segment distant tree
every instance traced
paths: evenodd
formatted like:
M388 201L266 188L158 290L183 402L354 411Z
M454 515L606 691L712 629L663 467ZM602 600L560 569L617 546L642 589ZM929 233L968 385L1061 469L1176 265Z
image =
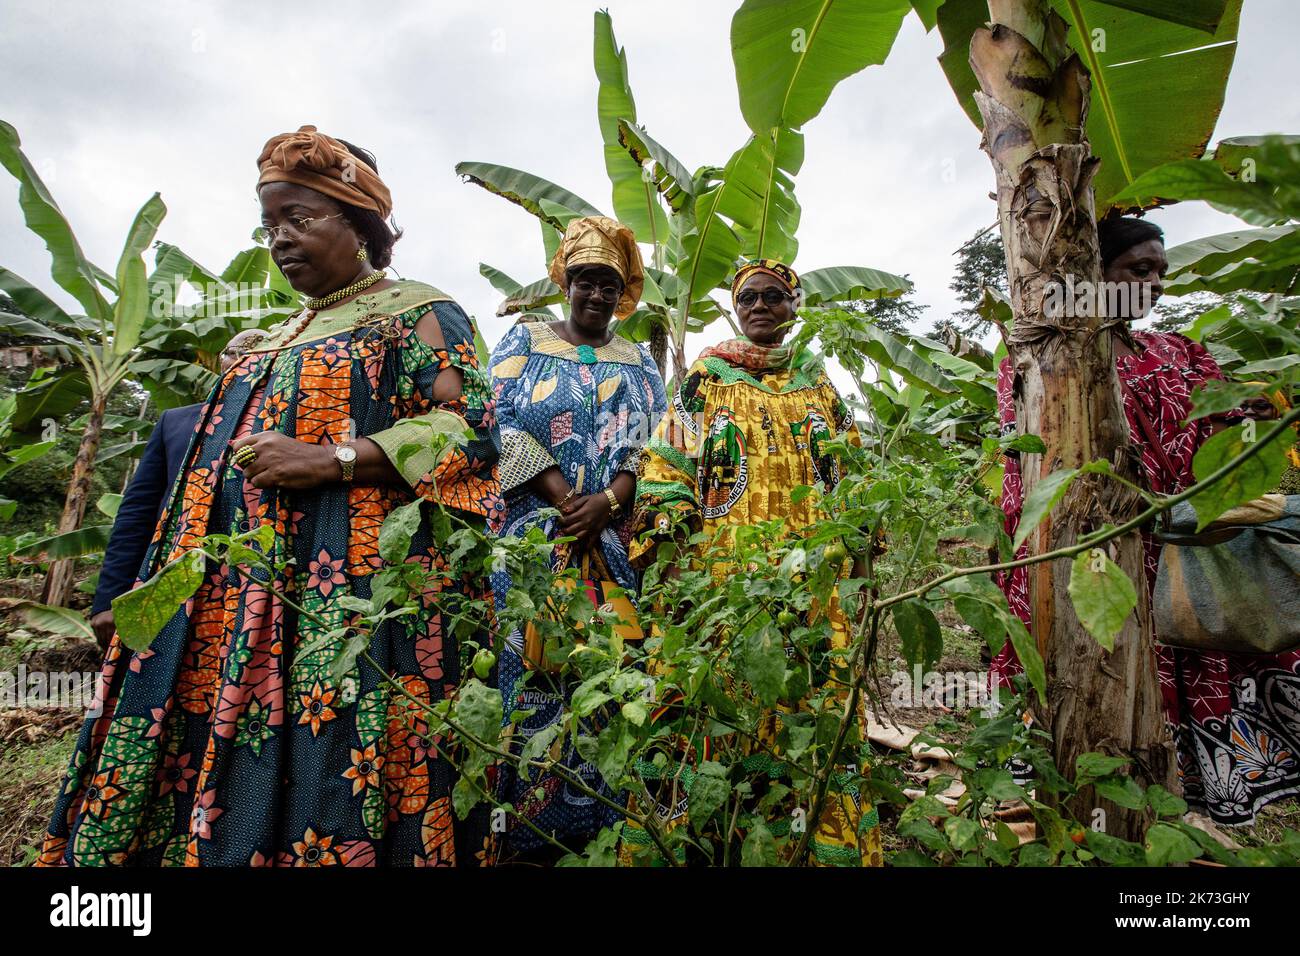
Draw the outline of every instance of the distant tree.
M956 252L957 261L950 287L964 307L936 324L931 335L941 339L950 329L965 338L981 336L989 330L990 324L981 318L976 308L982 300L985 286L1007 293L1006 263L1000 233L994 228L976 234Z
M1224 300L1221 296L1210 293L1198 293L1176 299L1162 298L1152 312L1149 330L1159 332L1177 332L1184 329L1199 316L1215 307Z
M1235 315L1243 315L1243 309L1236 299L1241 298L1250 298L1260 301L1268 297L1262 293L1240 292L1230 295L1207 292L1199 292L1177 298L1161 298L1152 313L1149 330L1160 332L1181 332L1202 315L1221 305L1227 305Z
M914 334L911 326L920 321L922 312L930 307L916 302L912 298L912 290L893 298L883 296L872 300L859 300L846 304L848 310L871 318L877 327L899 335Z

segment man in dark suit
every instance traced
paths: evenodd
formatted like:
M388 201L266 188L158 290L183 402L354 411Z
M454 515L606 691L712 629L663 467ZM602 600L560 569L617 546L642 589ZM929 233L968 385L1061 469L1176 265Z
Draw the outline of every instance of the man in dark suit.
M102 565L91 611L91 625L99 644L106 649L116 629L111 604L113 599L131 589L135 582L149 544L198 422L203 402L164 411L153 429L140 461L120 503ZM220 356L220 368L224 374L253 342L266 334L258 330L246 330L232 337Z

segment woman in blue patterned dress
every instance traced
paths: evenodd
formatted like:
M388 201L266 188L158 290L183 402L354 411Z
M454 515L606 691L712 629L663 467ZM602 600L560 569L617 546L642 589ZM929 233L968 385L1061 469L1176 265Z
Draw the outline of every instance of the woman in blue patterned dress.
M630 516L640 451L666 406L665 385L647 349L612 334L611 317L624 318L635 309L643 283L643 263L631 229L603 216L573 220L550 266L550 277L564 290L570 303L569 318L560 322L531 322L515 326L499 343L490 362L503 448L500 466L507 511L504 535L519 535L538 521L550 537L573 536L578 539L556 556L556 569L580 566L584 554L591 557L592 575L611 579L632 595L639 581L629 562ZM617 812L554 774L522 781L512 766L502 766L499 794L540 829L571 850L580 852L600 829L617 821ZM499 680L507 717L516 709L533 712L515 728L516 745L559 720L563 702L551 683L535 679L524 686L523 638L517 629L500 647ZM549 862L559 851L513 817L499 844L500 861ZM595 767L569 748L562 762L591 788L613 798ZM498 607L504 607L511 583L508 573L498 572L491 581ZM541 509L558 509L559 516L540 521Z

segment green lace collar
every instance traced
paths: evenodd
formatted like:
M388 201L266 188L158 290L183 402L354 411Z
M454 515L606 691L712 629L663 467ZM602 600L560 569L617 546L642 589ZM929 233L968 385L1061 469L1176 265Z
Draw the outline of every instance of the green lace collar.
M297 312L270 333L269 337L248 351L255 353L277 351L288 346L296 345L352 330L362 324L371 324L375 319L400 315L420 306L440 301L452 301L450 297L431 285L411 280L397 280L396 285L374 292L369 292L338 306L320 311L300 333L295 332L302 322L303 311Z

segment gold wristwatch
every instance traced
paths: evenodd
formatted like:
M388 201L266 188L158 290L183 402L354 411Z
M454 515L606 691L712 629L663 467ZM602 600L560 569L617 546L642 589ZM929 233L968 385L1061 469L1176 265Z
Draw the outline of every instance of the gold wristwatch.
M334 456L341 466L343 482L351 482L353 478L354 468L358 453L350 442L336 446Z

